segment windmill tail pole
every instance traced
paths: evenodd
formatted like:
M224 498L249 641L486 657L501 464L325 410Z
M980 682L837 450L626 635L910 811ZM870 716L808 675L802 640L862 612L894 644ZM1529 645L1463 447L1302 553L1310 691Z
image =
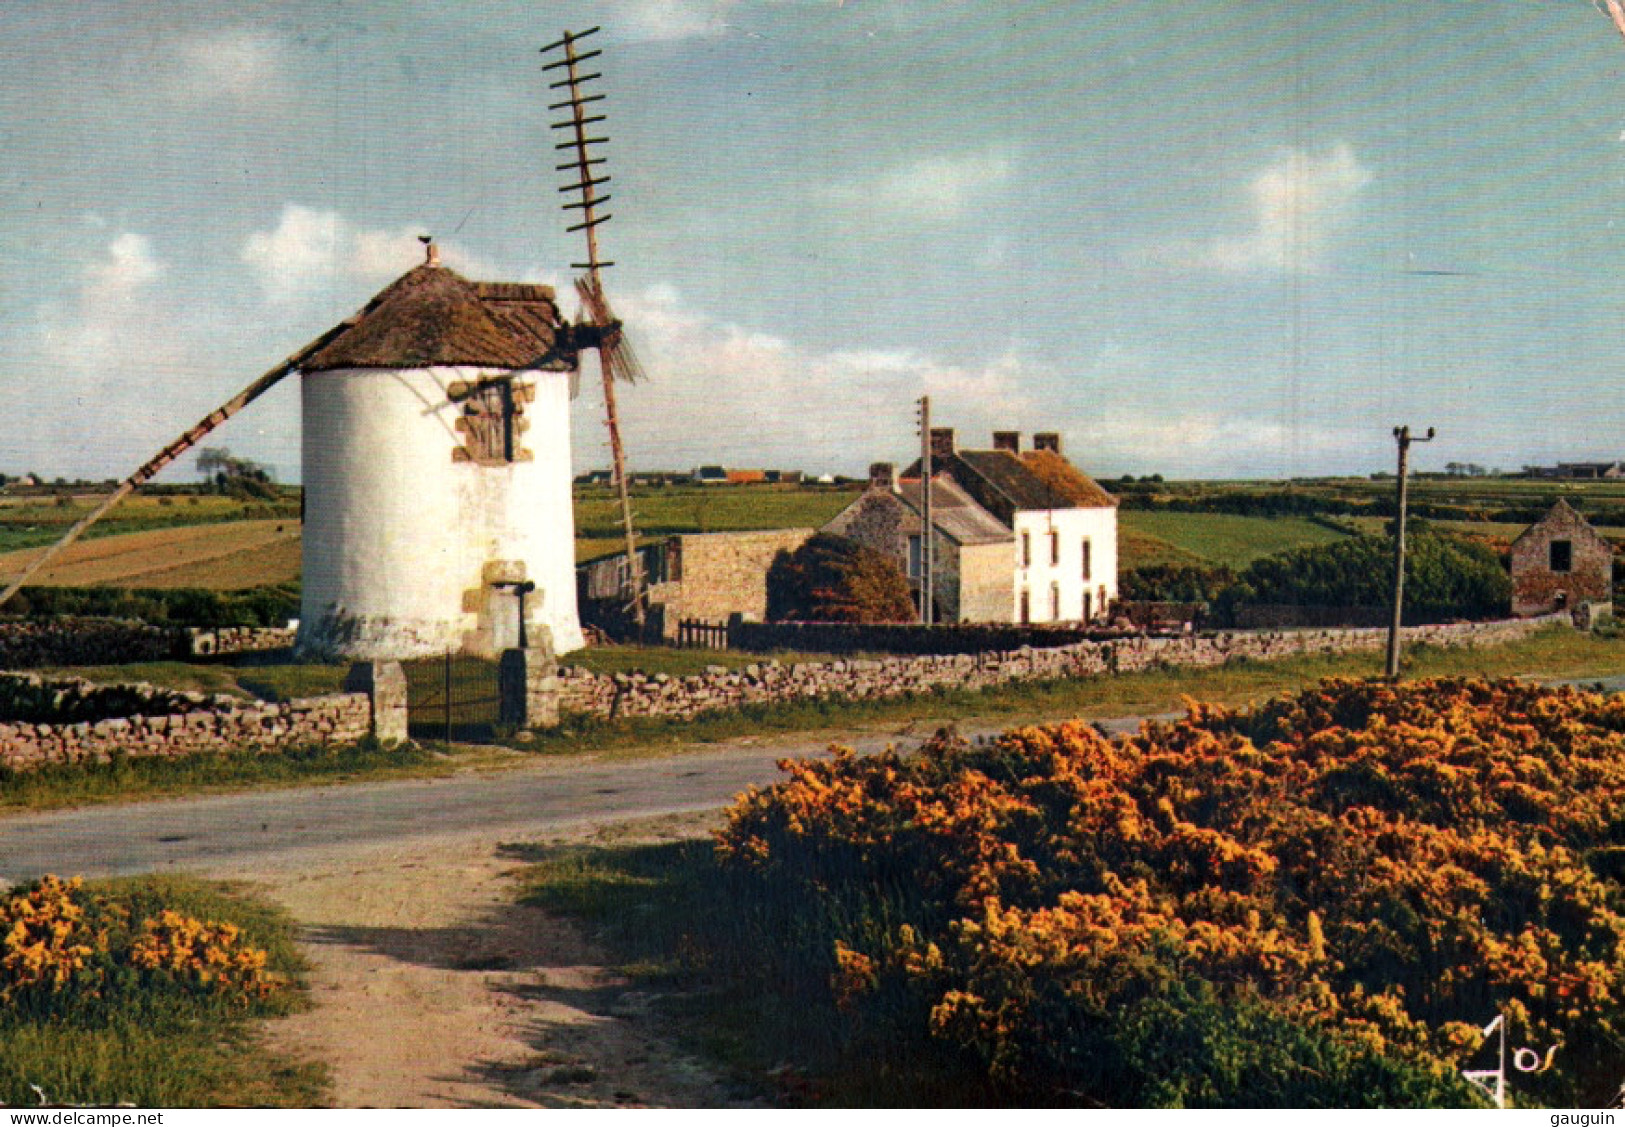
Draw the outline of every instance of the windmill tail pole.
M178 458L217 427L263 394L353 323L354 317L331 330L270 370L173 441L119 484L95 509L77 522L62 537L28 565L19 577L0 594L0 607L5 604L40 571L132 492Z
M1625 36L1625 4L1618 0L1593 0L1594 5L1608 17L1622 36Z

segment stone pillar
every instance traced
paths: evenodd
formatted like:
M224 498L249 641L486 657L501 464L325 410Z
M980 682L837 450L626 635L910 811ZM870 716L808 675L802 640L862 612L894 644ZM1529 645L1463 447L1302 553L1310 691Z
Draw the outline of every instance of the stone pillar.
M382 745L388 747L408 740L408 697L406 677L400 662L360 662L351 666L344 685L346 692L366 692L370 698L371 716L371 735Z
M499 661L499 722L506 726L522 730L554 727L558 725L561 689L551 642L551 633L545 625L533 625L528 634L529 648L504 650Z

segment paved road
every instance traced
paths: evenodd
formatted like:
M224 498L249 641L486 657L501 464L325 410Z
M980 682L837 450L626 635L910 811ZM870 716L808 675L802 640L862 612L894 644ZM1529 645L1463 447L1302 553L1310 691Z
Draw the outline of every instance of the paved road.
M417 840L478 835L496 840L657 815L718 808L747 786L771 783L781 777L775 762L788 756L827 755L828 733L770 744L736 742L712 751L621 762L540 762L534 767L437 779L335 785L164 800L0 817L0 883L26 880L47 873L99 876L177 869L243 868L261 862L295 862L302 853L330 852L336 847L399 844ZM840 741L868 754L891 744L917 746L920 736L842 734ZM987 733L966 729L967 737Z
M812 734L767 745L738 741L716 750L621 762L542 762L533 767L436 779L333 785L0 816L0 882L16 882L48 873L100 876L178 869L244 868L256 863L296 861L301 853L331 852L334 847L399 844L417 840L477 835L497 840L658 815L718 808L746 787L771 783L781 777L775 762L784 757L826 755L831 734ZM894 743L905 748L917 746L922 736L840 734L839 741L867 754ZM1110 732L1136 728L1137 719L1100 722ZM999 729L961 729L970 739Z

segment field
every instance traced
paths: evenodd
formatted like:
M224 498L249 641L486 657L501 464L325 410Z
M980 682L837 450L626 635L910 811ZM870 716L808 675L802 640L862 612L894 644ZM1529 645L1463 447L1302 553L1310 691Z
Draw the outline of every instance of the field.
M739 486L640 488L633 490L632 499L636 528L643 538L680 533L737 531L821 526L852 502L859 488L809 485L747 485ZM622 547L619 503L614 491L601 487L578 487L576 491L576 557L579 562L612 554Z
M1218 513L1161 512L1129 510L1119 513L1119 566L1123 572L1152 564L1215 564L1240 569L1260 558L1295 547L1324 543L1344 538L1344 534L1305 518L1249 516Z
M295 502L286 499L273 511L222 496L135 496L118 508L39 582L65 586L246 588L298 579L300 546ZM1347 506L1387 502L1392 496L1392 481L1340 479L1302 482L1174 482L1128 486L1120 516L1120 568L1125 571L1156 564L1205 564L1242 568L1258 558L1298 546L1326 543L1340 536L1333 523L1369 532L1382 530L1381 515L1348 515ZM855 498L858 486L750 485L639 487L631 497L641 540L672 534L821 526ZM1584 512L1625 513L1625 483L1420 478L1411 491L1416 505L1444 506L1448 511L1431 521L1441 529L1507 543L1528 526L1520 521L1494 518L1510 508L1540 508L1563 496ZM32 555L24 549L50 543L90 508L93 495L66 499L0 497L0 551L0 578L16 574ZM582 562L622 550L618 501L607 487L577 487L575 557ZM1327 516L1182 510L1255 504L1303 505L1309 513L1328 508ZM1625 541L1625 521L1601 520L1598 529L1612 538ZM1145 502L1177 508L1144 508Z
M219 590L235 590L297 580L300 573L300 530L296 520L260 520L155 529L79 541L31 582L48 586L169 588L198 587ZM12 580L41 551L37 548L0 554L0 580Z
M297 491L274 503L241 500L219 495L150 495L138 493L122 502L86 533L91 539L162 528L270 518L297 518L299 504ZM74 523L87 514L102 499L98 494L74 492L55 496L0 494L0 552L53 543Z

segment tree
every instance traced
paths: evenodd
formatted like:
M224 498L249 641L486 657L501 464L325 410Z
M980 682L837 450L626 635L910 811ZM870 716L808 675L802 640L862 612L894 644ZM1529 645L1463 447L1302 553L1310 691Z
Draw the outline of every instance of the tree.
M1296 549L1255 561L1219 599L1225 615L1238 605L1277 604L1334 607L1382 607L1392 600L1392 536L1362 536ZM1494 552L1483 546L1444 537L1419 520L1409 524L1406 569L1406 610L1424 618L1504 616L1511 599L1511 581Z
M781 552L767 572L768 616L772 621L813 621L859 623L895 623L916 621L916 614L909 582L896 562L871 548L835 534L818 533L793 552Z
M211 448L200 449L196 463L198 472L207 480L212 480L219 492L243 499L272 499L275 495L269 470L250 460L233 456L228 448Z

